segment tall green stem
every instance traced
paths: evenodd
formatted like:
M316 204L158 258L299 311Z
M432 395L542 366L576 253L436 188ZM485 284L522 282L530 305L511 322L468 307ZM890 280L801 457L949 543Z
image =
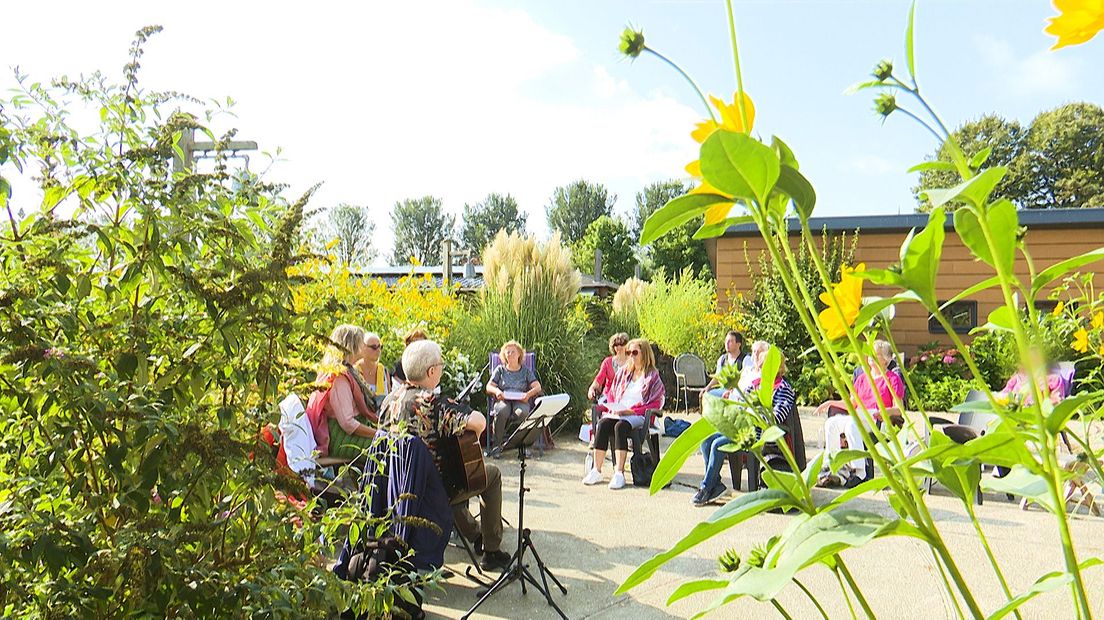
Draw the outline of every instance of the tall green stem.
M1013 596L1009 588L1006 580L992 551L985 535L978 520L970 498L965 498L964 503L973 525L989 561L997 577L1003 591L1008 601L1012 600ZM1012 611L1018 619L1023 619L1017 608Z
M837 563L839 568L847 582L850 588L855 594L860 605L869 618L873 620L876 616L872 610L858 586L857 582L853 578L850 572L841 558L837 555Z
M842 593L851 615L852 620L857 620L857 616L846 586L842 578L840 571L836 567L833 571L836 577Z
M957 613L957 618L964 618L965 616L952 587L949 582L941 560L933 548L929 547L931 553L944 585L946 591L952 602Z
M781 616L787 620L792 620L792 617L789 615L778 601L774 599L771 599L771 603Z
M726 0L726 4L727 14L734 66L737 84L737 91L736 102L741 118L744 130L750 133L750 127L748 115L744 103L744 90L735 25L734 15L731 0Z
M677 64L659 52L649 47L645 47L645 50L667 64L678 72L692 87L699 98L710 118L716 123L716 118L703 92L693 79Z
M825 620L829 620L829 617L824 609L818 600L802 582L795 578L793 578L793 582L801 589L814 605Z

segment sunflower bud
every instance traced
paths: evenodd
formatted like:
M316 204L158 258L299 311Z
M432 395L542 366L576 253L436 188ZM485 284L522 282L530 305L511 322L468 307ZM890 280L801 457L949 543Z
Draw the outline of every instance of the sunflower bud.
M631 58L636 58L645 50L645 40L642 31L633 30L631 27L626 27L620 36L619 51L623 54Z
M894 95L887 93L883 93L876 98L874 108L877 113L883 117L888 117L891 113L897 109L896 99Z
M730 573L738 570L741 564L741 558L735 549L727 549L718 559L719 564L722 572Z
M761 568L765 563L768 550L768 546L756 546L748 553L747 561L750 566Z
M879 82L883 82L891 77L893 72L893 65L891 61L887 60L881 60L875 67L872 74Z

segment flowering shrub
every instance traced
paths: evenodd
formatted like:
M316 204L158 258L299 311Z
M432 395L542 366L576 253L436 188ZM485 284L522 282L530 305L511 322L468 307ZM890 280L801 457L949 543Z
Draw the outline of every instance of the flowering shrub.
M404 276L391 286L380 279L361 276L346 265L336 262L333 256L314 256L289 268L288 274L296 284L292 289L294 306L297 312L310 315L317 314L327 317L328 322L315 326L320 334L327 334L336 324L351 323L379 334L383 345L382 361L392 363L400 357L404 347L403 336L412 329L421 328L433 339L447 343L461 309L455 287L450 289L438 286L430 274Z

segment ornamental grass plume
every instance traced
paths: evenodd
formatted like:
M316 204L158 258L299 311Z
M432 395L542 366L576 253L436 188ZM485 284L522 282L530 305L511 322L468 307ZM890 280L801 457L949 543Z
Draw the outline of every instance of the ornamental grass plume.
M564 308L572 303L581 286L581 278L571 259L570 251L563 246L558 233L554 233L549 241L542 244L533 237L501 231L483 252L485 290L501 294L511 293L516 303L531 296L534 289L547 289Z
M631 314L635 315L637 306L649 288L649 283L634 277L625 281L618 289L614 295L612 301L612 309L615 314Z

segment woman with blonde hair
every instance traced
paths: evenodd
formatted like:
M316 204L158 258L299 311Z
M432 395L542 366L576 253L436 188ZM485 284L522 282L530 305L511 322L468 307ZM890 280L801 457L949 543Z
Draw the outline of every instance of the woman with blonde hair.
M355 366L369 353L367 331L357 326L345 324L336 327L330 335L330 345L320 365L316 383L325 387L314 392L309 399L306 412L314 433L318 451L323 455L351 459L358 457L370 446L378 425L377 408L370 389Z
M542 392L542 388L534 369L524 366L525 351L517 341L511 340L502 345L499 356L502 363L493 370L485 391L494 402L491 406L493 426L492 434L493 444L491 456L496 459L501 456L501 449L508 423L513 420L524 421L531 411L533 399Z
M606 392L607 401L595 407L596 414L601 416L596 425L595 438L594 466L583 479L583 484L593 485L602 481L602 469L608 447L615 451L615 472L609 484L609 489L619 489L625 486L624 472L628 453L628 439L633 429L644 428L646 411L662 408L665 396L665 388L656 367L651 343L644 339L635 339L628 342L626 348L629 361L616 375L612 385Z

